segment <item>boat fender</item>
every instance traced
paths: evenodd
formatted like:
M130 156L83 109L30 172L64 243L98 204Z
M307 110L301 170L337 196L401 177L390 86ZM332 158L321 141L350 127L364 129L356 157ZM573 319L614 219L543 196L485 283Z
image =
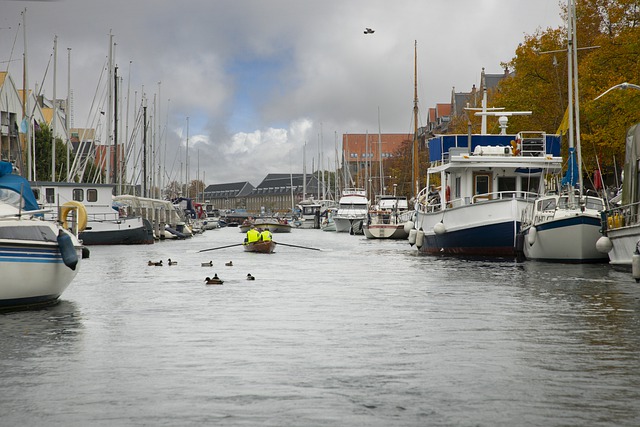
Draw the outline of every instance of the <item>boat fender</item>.
M424 241L424 234L423 230L418 230L416 234L416 246L419 250L423 245Z
M601 236L596 242L596 249L601 253L608 253L612 250L613 246L611 241L609 237L605 236Z
M519 263L524 262L526 259L524 252L524 235L521 231L516 236L516 243L515 247L516 261Z
M410 246L413 246L416 242L417 229L413 228L409 231L409 234L408 238Z
M59 230L57 240L64 264L72 270L75 270L78 262L78 257L74 247L73 242L69 234L62 230Z
M410 220L406 222L405 221L404 228L405 233L410 233L411 229L413 229L415 224L414 223L414 222Z
M531 226L529 229L527 236L527 241L530 246L531 246L535 243L537 234L537 230L535 226Z
M440 223L435 224L433 228L434 233L438 235L444 234L446 232L446 228L443 222L438 222Z
M76 211L77 218L78 232L85 230L87 223L87 214L86 209L83 204L77 201L68 201L62 205L60 212L60 218L62 222L62 227L67 230L69 229L68 216L71 211Z
M640 282L640 249L637 247L640 245L640 241L636 244L636 248L632 256L631 264L632 268L632 277L635 279L636 283Z

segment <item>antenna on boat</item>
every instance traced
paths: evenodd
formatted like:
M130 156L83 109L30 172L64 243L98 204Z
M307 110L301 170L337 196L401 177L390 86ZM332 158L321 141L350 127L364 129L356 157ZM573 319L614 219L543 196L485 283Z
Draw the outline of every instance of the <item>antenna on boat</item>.
M506 135L507 125L508 121L508 117L519 115L531 115L533 111L517 111L513 112L503 111L483 111L477 112L474 115L481 116L486 120L486 116L496 116L500 118L498 119L501 130L500 135ZM482 133L486 133L486 130Z

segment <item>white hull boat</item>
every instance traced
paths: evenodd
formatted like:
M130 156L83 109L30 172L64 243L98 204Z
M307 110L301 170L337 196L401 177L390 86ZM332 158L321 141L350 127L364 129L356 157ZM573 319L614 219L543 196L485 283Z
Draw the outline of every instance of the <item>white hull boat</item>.
M0 283L0 309L19 309L37 307L54 303L74 279L79 269L83 253L83 247L75 235L63 229L56 223L39 218L43 213L39 208L27 181L16 175L11 175L11 165L6 162L0 162L0 269L2 276ZM13 184L20 180L18 188Z
M621 204L604 212L602 218L603 235L597 242L598 250L608 255L610 264L617 267L631 268L637 250L640 254L640 180L639 176L640 168L636 160L640 157L640 124L636 124L628 130L626 141L626 158L622 185Z
M407 239L409 234L410 227L404 227L412 218L413 212L408 210L408 203L406 197L383 196L378 196L378 200L376 206L368 212L368 217L367 222L363 227L365 237L369 239Z
M596 243L601 236L601 218L600 213L604 208L604 203L601 198L587 196L580 200L579 195L563 194L544 196L537 200L534 205L528 206L523 215L522 228L523 239L522 244L525 257L530 260L575 263L583 263L604 262L608 261L608 256L597 250Z
M338 209L332 217L336 227L336 232L347 232L351 234L363 234L363 224L366 219L369 208L369 202L366 197L366 193L364 189L354 188L348 188L343 190L342 196L339 202Z
M516 255L516 240L523 212L537 197L543 171L560 169L561 165L559 136L540 133L522 133L515 135L502 134L498 135L446 135L435 137L429 141L431 167L427 171L427 186L417 196L415 222L409 236L409 242L416 245L421 252L431 254L448 254L478 256L503 256L510 257ZM435 181L440 187L430 185Z
M148 220L139 215L126 214L124 209L115 208L112 193L114 185L108 184L75 183L59 182L47 182L39 181L32 184L38 202L41 207L51 211L45 218L62 222L64 227L77 226L78 236L84 245L143 244L149 244L154 243L152 225Z

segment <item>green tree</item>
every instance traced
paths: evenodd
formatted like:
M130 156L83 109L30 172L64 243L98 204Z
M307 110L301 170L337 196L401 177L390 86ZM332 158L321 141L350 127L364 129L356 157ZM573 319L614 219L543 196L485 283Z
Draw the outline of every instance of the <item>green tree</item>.
M640 121L640 92L615 91L595 101L597 96L616 84L623 82L640 83L640 7L637 0L582 0L576 5L577 23L578 68L580 95L580 123L582 156L585 171L590 171L601 165L606 176L620 170L625 148L625 134L628 127ZM509 133L533 129L553 133L557 131L568 104L567 37L566 28L548 29L527 36L517 48L513 59L504 65L514 70L514 76L501 82L497 90L490 94L490 105L504 107L508 110L532 110L532 116L512 117L509 122ZM566 9L563 14L566 21Z
M45 181L51 181L52 141L52 132L48 125L44 123L40 123L39 128L35 132L35 154L36 180ZM56 175L54 181L66 181L67 159L66 146L60 138L55 138L55 167Z

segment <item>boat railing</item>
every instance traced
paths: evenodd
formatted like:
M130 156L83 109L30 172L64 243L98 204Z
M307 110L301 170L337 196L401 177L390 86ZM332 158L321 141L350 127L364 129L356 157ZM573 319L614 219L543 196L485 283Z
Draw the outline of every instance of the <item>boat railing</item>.
M491 201L510 199L529 200L533 201L538 197L538 193L525 191L500 191L498 192L486 193L474 195L471 199L471 203L479 203Z
M118 212L114 211L113 213L87 213L87 219L91 221L99 222L108 221L112 221L119 220L120 216Z
M640 222L640 202L616 207L601 212L602 231L612 230L626 227L636 225Z

